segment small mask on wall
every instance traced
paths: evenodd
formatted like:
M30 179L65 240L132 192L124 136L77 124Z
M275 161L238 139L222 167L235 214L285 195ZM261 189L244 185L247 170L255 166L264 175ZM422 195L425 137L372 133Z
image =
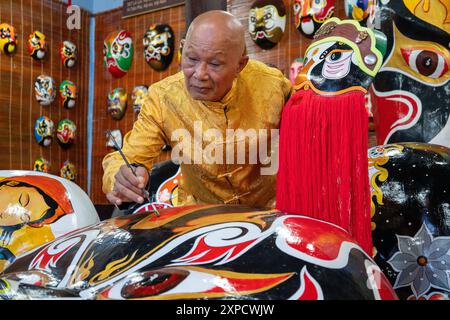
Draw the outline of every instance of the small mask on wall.
M71 181L75 181L76 176L77 172L75 165L68 160L66 160L63 164L60 170L60 176Z
M49 172L50 166L49 168L49 163L46 159L41 156L40 156L35 160L33 168L34 172L35 171L47 173Z
M35 137L37 143L43 146L48 146L51 144L54 131L54 125L53 121L49 118L45 116L41 116L36 120L35 125L34 131Z
M127 92L122 88L116 88L111 91L108 96L108 113L110 113L113 119L119 120L124 116L127 105Z
M62 119L58 124L57 133L56 133L58 140L59 143L64 147L69 147L73 142L75 140L76 126L71 120L67 119Z
M158 71L164 70L168 68L173 58L174 52L174 48L175 38L174 33L172 29L169 25L165 24L154 24L149 28L145 34L143 39L144 51L144 55L145 59L150 66L154 69Z
M107 69L114 77L118 78L122 77L126 75L131 66L133 54L133 42L130 33L126 31L122 30L120 32L116 32L110 33L104 42L104 47L103 51L104 57L104 63Z
M44 58L47 50L46 40L46 36L42 33L39 31L35 31L29 35L28 44L28 49L30 56L37 60L40 60Z
M138 114L140 111L144 102L144 99L148 93L149 88L145 85L139 85L141 86L136 86L133 90L132 95L133 107L133 111Z
M5 23L1 23L0 26L0 50L4 52L6 54L12 54L16 49L17 45L16 32L14 27L10 25Z
M292 84L295 84L295 80L298 73L301 68L302 70L304 59L302 58L296 58L291 65L290 69L289 78Z
M56 93L55 88L55 83L52 77L45 75L41 75L36 78L35 85L35 97L38 102L42 105L45 106L49 105L54 101Z
M256 0L251 7L249 15L249 32L253 41L259 46L264 49L269 49L274 47L281 39L285 29L286 23L286 9L282 0Z
M76 62L78 50L75 44L70 41L65 40L63 43L60 50L60 56L63 63L65 67L70 68L74 66Z
M358 21L362 25L366 26L371 27L375 25L376 18L379 13L378 0L344 0L345 13L349 19L353 19Z
M314 34L326 20L332 17L335 9L334 0L293 0L293 7L295 19L295 24L297 29L303 34L307 37L312 38Z
M77 97L77 89L76 85L72 82L67 80L64 80L61 84L59 90L60 98L62 102L64 107L69 109L74 107Z
M119 147L122 148L123 144L123 138L120 129L113 129L115 130L111 130L111 134L114 138ZM107 140L106 145L108 148L108 150L117 150L115 147L115 146L111 137L107 134L106 135Z

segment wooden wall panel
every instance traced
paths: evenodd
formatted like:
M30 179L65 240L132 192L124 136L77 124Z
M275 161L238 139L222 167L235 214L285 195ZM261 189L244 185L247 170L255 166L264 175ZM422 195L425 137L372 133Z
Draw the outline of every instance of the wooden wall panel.
M11 57L0 52L0 169L13 169L32 170L35 159L40 155L44 156L50 163L50 173L58 175L61 164L68 159L77 166L78 174L75 182L86 190L87 186L87 129L86 122L87 118L89 63L89 13L81 10L81 30L68 30L66 26L66 5L56 0L0 0L0 22L8 23L14 26L18 35L18 46L16 52ZM50 106L41 106L34 98L34 86L35 78L41 74L46 74L53 77L58 89L61 81L67 79L75 82L78 87L78 100L74 109L68 110L61 105L58 95ZM34 122L40 115L46 115L54 121L56 127L59 121L65 118L71 119L77 126L77 137L75 143L67 150L62 149L56 141L56 135L50 147L41 147L34 140ZM28 35L35 30L41 30L47 37L48 51L43 62L36 61L29 56L27 48ZM68 69L63 66L59 56L59 48L63 40L69 40L77 45L79 52L77 65L73 69Z

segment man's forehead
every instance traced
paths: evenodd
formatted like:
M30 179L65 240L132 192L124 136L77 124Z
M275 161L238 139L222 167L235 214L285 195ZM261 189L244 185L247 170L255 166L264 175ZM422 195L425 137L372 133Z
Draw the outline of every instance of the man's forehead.
M225 50L227 46L216 43L211 43L207 41L190 41L185 44L186 50L186 52L202 53L202 54L210 56L226 56L228 51L230 50Z

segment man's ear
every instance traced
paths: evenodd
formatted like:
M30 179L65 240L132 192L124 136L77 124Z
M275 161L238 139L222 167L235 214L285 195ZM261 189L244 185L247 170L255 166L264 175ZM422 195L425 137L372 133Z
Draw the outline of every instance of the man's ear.
M240 60L239 63L238 69L238 73L239 73L244 69L247 64L249 60L249 57L247 55L243 55Z

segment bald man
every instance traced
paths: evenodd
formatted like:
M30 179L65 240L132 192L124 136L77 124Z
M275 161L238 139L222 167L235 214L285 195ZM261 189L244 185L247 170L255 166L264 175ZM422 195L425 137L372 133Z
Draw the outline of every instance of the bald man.
M103 190L111 203L119 205L125 202L144 202L142 190L148 183L150 171L165 144L172 146L172 158L177 158L181 165L182 179L179 185L178 201L179 205L196 204L244 204L256 207L274 207L276 171L263 174L272 150L262 150L266 146L271 147L271 134L279 128L281 110L291 93L291 84L280 71L248 58L245 43L245 29L235 17L225 11L210 11L197 17L192 23L187 34L182 56L182 71L153 85L144 103L132 130L124 138L123 152L136 168L136 178L117 152L109 154L103 160L104 175L103 180ZM260 149L255 156L255 147Z

